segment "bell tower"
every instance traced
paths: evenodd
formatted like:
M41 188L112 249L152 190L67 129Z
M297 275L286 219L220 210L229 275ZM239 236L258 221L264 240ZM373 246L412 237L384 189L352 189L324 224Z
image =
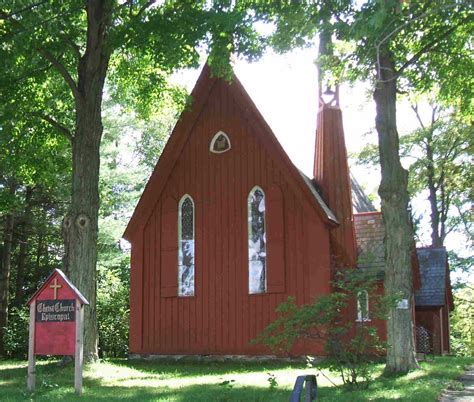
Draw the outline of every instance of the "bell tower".
M319 185L322 191L322 196L336 216L340 225L330 231L332 254L335 258L336 268L349 267L355 267L357 258L357 252L353 219L350 178L344 134L342 114L339 104L339 89L336 84L334 91L327 87L326 91L322 92L323 78L319 67L319 108L317 116L317 124L313 175L315 180ZM330 50L330 39L323 33L320 38L320 45L319 49L320 55L328 54Z

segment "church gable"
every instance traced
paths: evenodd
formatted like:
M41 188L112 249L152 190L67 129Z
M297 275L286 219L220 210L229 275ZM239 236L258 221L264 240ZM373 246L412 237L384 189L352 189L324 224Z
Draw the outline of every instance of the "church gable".
M328 229L320 206L299 173L288 158L237 81L230 84L222 80L211 80L204 71L198 82L207 81L211 88L202 97L196 96L192 110L184 113L169 141L127 230L132 246L132 298L131 320L137 329L131 332L131 352L147 353L232 353L237 354L268 353L264 348L249 343L275 315L275 308L290 295L296 296L297 303L309 303L314 295L328 293L330 286Z
M254 170L258 177L258 170L264 176L269 167L279 170L281 179L286 181L291 191L298 194L300 199L312 207L323 222L333 225L337 222L320 197L315 197L313 189L308 186L285 152L236 77L231 84L222 79L211 78L209 69L206 64L192 94L194 101L190 111L184 112L175 128L149 181L124 234L124 238L131 239L138 227L142 227L147 221L158 199L163 197L162 191L172 176L176 177L179 170L175 167L181 163L187 147L191 147L203 156L213 154L208 160L194 160L193 171L201 170L199 163L214 163L216 168L225 161L231 160L238 166L248 163L248 170ZM251 158L264 151L268 158L268 164L257 158ZM222 143L225 148L216 152L216 147ZM239 144L239 140L247 136L247 140Z

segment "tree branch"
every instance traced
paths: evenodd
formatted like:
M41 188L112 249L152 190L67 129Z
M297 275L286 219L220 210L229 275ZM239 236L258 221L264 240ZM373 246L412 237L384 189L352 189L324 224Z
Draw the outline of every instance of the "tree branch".
M73 136L70 130L60 123L55 120L51 117L47 115L37 112L39 113L35 113L38 117L47 122L62 134L71 142L73 141Z
M465 232L469 235L467 236L472 236L471 231L469 227L469 223L467 219L466 220L465 212L462 211L459 205L455 203L456 204L454 204L458 212L459 216L460 219L464 227Z
M13 79L12 82L14 83L18 83L28 78L36 75L37 74L48 71L49 70L52 68L52 65L48 65L44 67L40 67L36 69L28 71L28 72L23 74L17 78Z
M397 76L400 76L403 71L412 64L416 62L422 55L430 50L434 49L439 43L457 29L458 26L454 26L446 31L441 35L435 38L424 46L412 57L401 66L397 71Z
M6 15L7 20L8 19L15 15L23 13L23 12L31 10L43 4L48 2L48 0L44 0L36 3L34 3L21 9L16 10L11 12L7 15L8 14L4 14L2 15Z
M139 18L144 11L156 2L156 0L149 0L140 8L135 16L137 18Z
M55 57L52 53L40 46L36 46L38 51L45 59L49 61L52 65L61 75L64 79L71 90L76 101L80 99L81 96L77 86L74 80L62 63ZM7 21L11 22L15 26L19 28L23 29L23 25L19 21L15 19L10 15L0 9L0 18Z
M62 76L70 88L73 94L75 99L78 100L82 97L79 91L76 83L62 63L51 54L48 50L39 47L39 51L53 66Z
M82 56L82 55L80 51L80 47L72 40L70 36L65 33L63 29L63 32L60 33L60 35L63 39L65 43L69 45L73 51L78 61Z
M437 121L436 114L438 110L438 106L437 105L433 105L431 106L432 110L431 121L431 126L435 126L434 125L436 122Z
M425 125L424 125L420 115L419 114L418 108L418 104L413 105L412 103L411 107L415 114L422 129L425 130Z

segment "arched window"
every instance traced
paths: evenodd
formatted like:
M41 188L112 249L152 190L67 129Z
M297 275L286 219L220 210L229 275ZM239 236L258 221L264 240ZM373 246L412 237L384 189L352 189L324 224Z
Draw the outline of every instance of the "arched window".
M369 321L369 300L368 293L366 290L362 290L357 293L357 321L363 322L365 321Z
M178 231L178 296L194 296L194 282L195 246L194 223L194 203L192 199L189 195L183 195L179 204Z
M210 151L214 153L223 153L229 150L230 150L231 146L230 140L227 134L222 131L220 131L216 133L211 141L210 146Z
M266 239L265 216L265 195L262 189L258 187L254 187L249 194L248 199L248 246L249 268L249 294L265 293L267 288L266 267Z

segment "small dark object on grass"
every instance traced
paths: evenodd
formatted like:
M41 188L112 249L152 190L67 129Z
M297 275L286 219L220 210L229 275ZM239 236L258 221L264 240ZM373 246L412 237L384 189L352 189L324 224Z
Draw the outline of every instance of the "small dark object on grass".
M303 375L297 377L293 390L291 395L290 402L299 402L301 394L303 389L303 385L305 384L305 402L310 402L316 400L317 394L317 383L315 375Z

